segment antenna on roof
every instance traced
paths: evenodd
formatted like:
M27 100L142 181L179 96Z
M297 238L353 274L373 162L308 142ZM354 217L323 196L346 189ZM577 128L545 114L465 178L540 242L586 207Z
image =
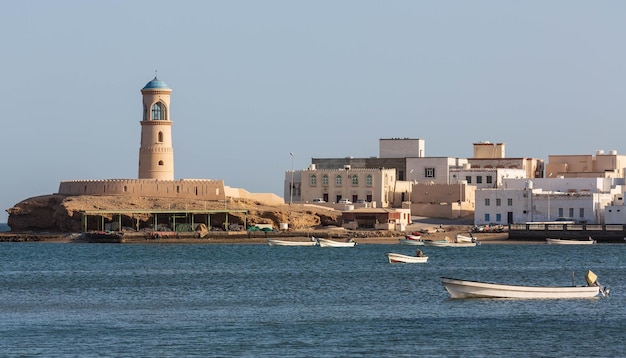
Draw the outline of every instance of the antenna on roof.
M157 71L159 70L155 69L155 78L159 77L157 75Z

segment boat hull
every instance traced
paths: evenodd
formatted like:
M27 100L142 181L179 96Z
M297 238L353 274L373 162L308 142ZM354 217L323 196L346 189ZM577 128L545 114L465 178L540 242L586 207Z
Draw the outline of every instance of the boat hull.
M421 257L416 256L412 256L395 253L387 253L385 254L388 258L389 263L426 263L429 257L425 256L421 256Z
M510 285L453 279L451 278L442 277L442 283L452 298L456 299L471 298L502 298L525 299L570 299L595 298L599 296L600 292L600 288L596 286L528 286Z
M403 238L399 238L399 244L406 245L422 246L424 245L424 241L420 240Z
M451 242L444 240L438 241L424 240L424 245L426 246L441 247L474 247L478 244L474 242Z
M587 245L596 244L596 240L585 240L563 239L557 239L547 238L546 241L547 244L566 245Z
M268 239L267 241L270 246L316 246L318 242L312 241L289 241L273 239Z
M320 247L353 247L357 245L358 244L354 241L346 242L340 242L326 239L318 238L317 240L319 244Z

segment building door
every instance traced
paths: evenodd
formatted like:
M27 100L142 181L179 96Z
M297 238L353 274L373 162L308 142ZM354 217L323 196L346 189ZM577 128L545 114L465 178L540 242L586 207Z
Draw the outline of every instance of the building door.
M513 224L513 212L508 212L507 215L507 223L509 224Z
M329 202L328 201L329 198L328 193L324 193L323 195L323 199L325 202Z

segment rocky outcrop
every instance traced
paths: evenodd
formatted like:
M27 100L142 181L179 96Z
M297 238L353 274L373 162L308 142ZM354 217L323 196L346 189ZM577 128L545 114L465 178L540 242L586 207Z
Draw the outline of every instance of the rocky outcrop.
M83 212L93 210L110 210L114 211L133 210L243 210L247 210L247 214L233 212L229 214L229 223L244 223L244 218L247 225L262 224L271 224L278 229L280 223L289 223L289 229L301 229L314 228L321 225L337 225L341 212L316 206L296 205L265 205L247 200L219 202L168 199L113 196L68 196L56 194L33 197L25 200L6 210L9 214L8 224L13 231L41 231L64 232L78 232L82 231ZM150 216L133 214L133 218L124 218L130 221L139 219L140 223L150 223ZM105 219L113 221L112 215L104 215ZM215 220L220 220L218 215Z

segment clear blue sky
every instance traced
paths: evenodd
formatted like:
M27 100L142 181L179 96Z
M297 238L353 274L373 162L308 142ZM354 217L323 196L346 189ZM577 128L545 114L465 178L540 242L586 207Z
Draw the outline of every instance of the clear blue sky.
M60 180L136 178L142 108L140 90L155 74L172 88L172 112L176 178L224 179L226 185L256 192L273 192L282 196L284 172L291 168L290 152L295 153L294 169L306 168L314 157L377 157L379 138L405 137L425 139L427 156L472 157L472 143L480 141L505 142L507 157L534 157L546 159L549 154L593 154L596 149L626 151L624 137L626 67L625 27L626 1L195 1L27 1L7 0L0 2L2 124L0 128L2 159L0 182L0 222L6 222L6 210L25 198L57 192Z

